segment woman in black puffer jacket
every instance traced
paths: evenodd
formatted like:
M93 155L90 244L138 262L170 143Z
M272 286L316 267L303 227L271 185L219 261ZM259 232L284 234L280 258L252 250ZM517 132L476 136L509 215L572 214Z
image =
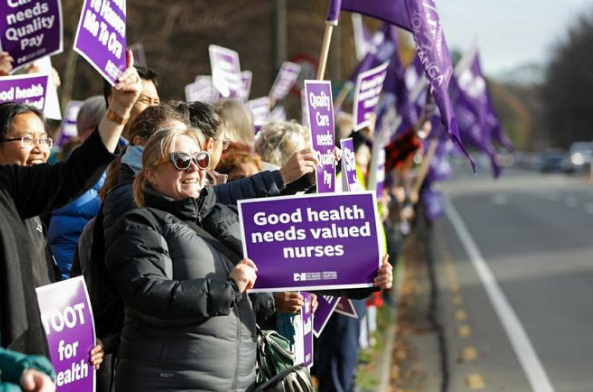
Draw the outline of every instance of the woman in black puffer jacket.
M204 189L205 171L209 162L209 155L200 149L200 133L194 130L162 130L153 135L146 145L143 154L143 168L134 181L134 199L141 208L127 213L112 229L107 239L106 264L110 276L125 304L125 319L120 344L116 374L116 390L128 392L175 391L246 391L255 381L255 320L251 304L245 291L255 283L256 267L252 261L244 259L234 265L200 227L207 231L233 250L238 250L239 226L237 213L227 207L216 203L216 198L211 189Z

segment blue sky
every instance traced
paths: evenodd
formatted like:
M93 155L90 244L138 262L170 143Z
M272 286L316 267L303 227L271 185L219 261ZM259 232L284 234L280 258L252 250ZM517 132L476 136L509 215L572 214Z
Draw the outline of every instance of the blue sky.
M435 0L443 23L449 47L464 50L469 49L474 41L478 43L483 67L488 75L495 76L523 64L534 63L545 64L551 53L554 44L563 39L571 24L582 14L593 13L593 0Z

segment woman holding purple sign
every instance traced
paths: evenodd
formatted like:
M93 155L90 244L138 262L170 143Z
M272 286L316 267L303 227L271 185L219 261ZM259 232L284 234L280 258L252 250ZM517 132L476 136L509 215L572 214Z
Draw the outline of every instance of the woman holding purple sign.
M146 143L142 157L142 168L134 182L134 199L139 208L124 215L106 236L106 266L115 287L124 301L125 315L116 371L116 390L130 392L185 390L216 391L245 391L254 383L256 347L255 334L255 318L250 300L244 292L255 284L257 267L248 258L233 264L238 259L232 250L240 235L237 212L228 207L217 203L213 189L205 187L207 170L210 165L210 154L202 150L203 142L201 133L194 129L164 129L156 132Z
M34 242L24 220L52 210L65 204L94 184L114 155L124 122L139 94L141 87L140 80L133 66L133 60L129 52L128 57L129 67L124 71L115 87L114 98L109 109L112 114L104 117L96 132L78 149L73 153L69 161L54 165L39 164L26 167L19 165L0 165L0 293L1 346L27 354L48 355L47 343L41 321L34 288L33 265L43 265L45 256L34 251ZM31 140L24 136L3 139L2 143L12 143L24 148L29 144L46 144L44 136L45 124L42 117L31 111L22 125L34 135ZM5 115L0 116L1 127L10 127L14 118L14 103L6 103L1 106Z

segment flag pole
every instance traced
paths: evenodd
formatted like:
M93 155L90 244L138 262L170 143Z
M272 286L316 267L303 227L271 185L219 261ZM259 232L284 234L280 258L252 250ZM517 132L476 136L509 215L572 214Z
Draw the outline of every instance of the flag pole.
M325 30L321 50L319 65L317 72L316 80L324 80L325 73L331 40L334 27L337 26L337 21L325 21Z
M339 93L334 102L334 111L335 113L339 112L345 100L352 89L353 89L354 85L351 81L347 81L343 86Z
M421 189L425 179L428 173L431 161L436 152L438 145L438 139L433 139L430 143L428 151L423 160L418 177L413 190L413 194L418 195Z

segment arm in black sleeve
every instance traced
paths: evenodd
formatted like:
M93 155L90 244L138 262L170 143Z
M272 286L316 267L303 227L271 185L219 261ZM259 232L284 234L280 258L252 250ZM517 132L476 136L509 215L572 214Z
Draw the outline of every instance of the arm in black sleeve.
M96 130L80 147L75 150L67 161L52 165L44 164L27 167L16 165L0 165L0 187L6 190L13 199L20 216L24 219L43 214L66 204L77 197L96 184L109 162L117 156L108 151L103 144L99 135Z
M172 278L173 261L169 258L169 251L165 238L151 226L140 212L129 214L117 224L107 241L110 245L106 253L107 269L114 285L126 304L142 314L167 320L195 321L215 316L228 315L236 302L240 300L241 295L235 282L227 278L206 278L182 280L176 280Z
M343 289L330 290L316 291L312 292L317 295L321 295L337 297L345 297L349 299L364 299L369 297L375 292L380 291L380 287L369 287L367 288Z
M306 192L315 186L315 183L311 182L308 173L297 180L287 185L285 189L281 193L281 195L293 195L299 192Z
M285 187L281 176L278 170L272 171L265 171L246 178L230 182L213 187L216 194L218 203L230 205L236 205L238 200L275 196L279 195Z

